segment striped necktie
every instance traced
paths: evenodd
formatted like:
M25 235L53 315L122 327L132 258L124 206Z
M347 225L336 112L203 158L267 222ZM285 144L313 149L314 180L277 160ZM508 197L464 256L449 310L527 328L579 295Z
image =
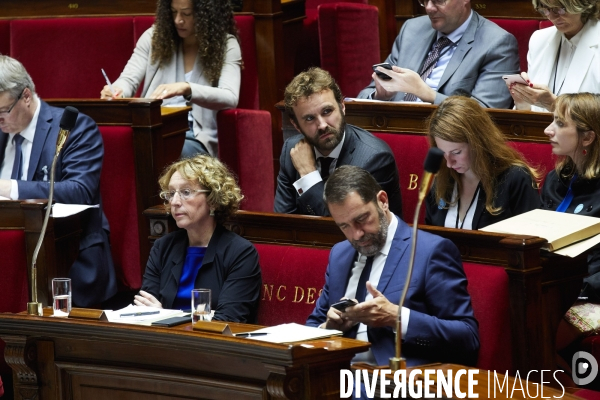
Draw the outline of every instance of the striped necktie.
M445 36L441 36L434 45L432 50L429 54L424 63L419 74L424 82L429 75L430 75L442 54L441 52L444 48L453 43L452 41ZM404 98L404 101L416 101L417 97L411 93L407 93Z

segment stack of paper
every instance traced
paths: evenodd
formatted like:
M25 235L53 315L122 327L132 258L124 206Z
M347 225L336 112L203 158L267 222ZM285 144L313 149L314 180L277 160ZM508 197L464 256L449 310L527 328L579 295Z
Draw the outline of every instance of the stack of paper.
M166 309L144 306L127 305L128 306L119 310L105 310L105 313L109 322L124 323L142 325L150 326L152 322L167 318L187 314L181 310Z
M339 336L343 334L343 332L338 330L310 327L294 323L284 324L265 328L250 332L248 338L249 339L274 343L286 343L310 340L333 336ZM252 336L259 333L261 335ZM235 335L244 336L239 334Z

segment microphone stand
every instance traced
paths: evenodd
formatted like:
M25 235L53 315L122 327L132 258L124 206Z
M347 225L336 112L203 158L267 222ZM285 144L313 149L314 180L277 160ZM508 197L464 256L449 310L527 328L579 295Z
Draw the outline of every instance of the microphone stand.
M39 251L43 242L49 218L52 208L55 177L55 169L58 157L70 133L70 131L74 125L79 111L72 107L67 107L61 120L61 128L58 135L56 149L51 168L49 196L45 215L40 234L33 254L30 273L31 285L31 302L27 302L27 311L29 315L36 316L43 316L42 304L38 301L37 284L37 259ZM67 118L72 120L71 126L67 128L63 127ZM71 122L70 120L67 125Z
M443 157L443 152L437 148L430 148L425 161L425 173L423 177L423 181L419 191L418 198L413 220L411 249L407 274L403 289L399 301L399 306L396 324L396 336L395 357L390 357L390 369L394 371L402 369L406 369L406 359L401 356L401 343L402 339L401 318L402 307L407 293L413 270L415 258L417 241L419 212L423 201L428 191L431 180L434 175L439 169L440 164Z

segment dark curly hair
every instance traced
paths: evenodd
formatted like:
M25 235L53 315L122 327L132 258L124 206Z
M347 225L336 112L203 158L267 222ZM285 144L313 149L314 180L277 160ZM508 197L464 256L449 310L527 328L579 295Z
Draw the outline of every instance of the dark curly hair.
M231 5L229 0L191 0L193 8L195 35L199 48L200 62L208 79L213 86L217 85L224 62L227 45L227 35L230 34L239 39ZM171 0L157 0L156 18L152 40L152 63L158 63L159 67L169 62L177 50L181 39L176 30L171 9Z

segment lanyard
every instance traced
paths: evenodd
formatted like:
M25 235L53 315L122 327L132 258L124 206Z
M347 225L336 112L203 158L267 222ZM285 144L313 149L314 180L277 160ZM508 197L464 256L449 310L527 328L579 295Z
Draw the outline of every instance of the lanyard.
M477 188L474 194L470 204L461 223L459 228L459 223L460 203L460 198L458 199L457 206L457 213L455 227L461 229L463 229L464 224L468 214L475 201L478 196L480 189L480 184L478 184Z
M559 212L565 212L571 203L574 197L574 194L572 190L572 186L573 182L577 179L577 173L576 175L575 173L570 182L569 187L564 199L563 200L557 208L556 211Z

